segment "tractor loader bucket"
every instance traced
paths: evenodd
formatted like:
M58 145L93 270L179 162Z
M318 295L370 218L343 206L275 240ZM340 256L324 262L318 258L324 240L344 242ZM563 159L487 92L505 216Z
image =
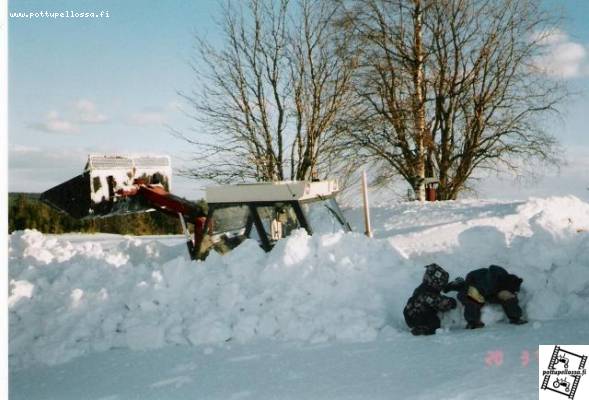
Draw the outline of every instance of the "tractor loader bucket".
M142 156L134 157L90 155L83 173L42 193L41 200L49 205L78 219L101 217L131 213L151 211L152 210L141 197L119 196L120 193L130 188L136 183L141 183L154 185L159 184L167 191L171 191L171 180L172 172L170 158L166 156Z

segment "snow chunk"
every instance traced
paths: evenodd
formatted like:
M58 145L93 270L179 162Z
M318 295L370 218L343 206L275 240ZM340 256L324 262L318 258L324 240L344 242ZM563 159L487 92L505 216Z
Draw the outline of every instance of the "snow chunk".
M84 291L78 288L77 288L72 291L70 295L71 299L71 305L73 308L77 308L80 304L82 300L84 295Z
M20 281L10 280L10 294L8 300L8 309L12 308L18 301L24 298L30 299L32 296L34 288L34 285L29 282L25 280L18 280Z

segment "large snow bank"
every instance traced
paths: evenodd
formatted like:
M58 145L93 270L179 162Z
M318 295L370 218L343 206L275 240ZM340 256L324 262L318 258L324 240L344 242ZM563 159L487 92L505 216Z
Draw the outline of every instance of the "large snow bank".
M475 201L424 204L408 203L373 210L376 239L368 239L357 233L308 236L303 230L280 242L270 254L264 253L254 241L247 241L227 256L212 255L204 262L191 262L186 258L184 245L169 246L154 238L119 237L100 240L101 236L52 236L29 230L12 234L9 241L10 317L10 364L14 368L63 362L83 354L120 347L140 350L160 347L171 344L191 345L250 341L261 338L318 342L331 340L350 341L371 341L385 328L389 335L406 334L402 311L405 301L420 281L424 265L435 261L446 267L452 277L492 263L501 264L525 279L522 302L530 320L589 317L589 205L574 197L535 199L520 203L499 203ZM459 309L444 318L444 328L463 326ZM503 317L497 309L487 308L483 319L492 324ZM360 221L360 210L349 210L352 223Z

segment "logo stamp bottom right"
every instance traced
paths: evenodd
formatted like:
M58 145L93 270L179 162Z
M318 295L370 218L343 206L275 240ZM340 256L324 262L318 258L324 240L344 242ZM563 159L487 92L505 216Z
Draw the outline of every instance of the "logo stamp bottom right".
M539 345L539 373L540 377L539 400L560 399L568 398L572 400L576 398L581 399L585 399L589 398L589 378L584 378L587 372L585 368L589 351L589 345Z

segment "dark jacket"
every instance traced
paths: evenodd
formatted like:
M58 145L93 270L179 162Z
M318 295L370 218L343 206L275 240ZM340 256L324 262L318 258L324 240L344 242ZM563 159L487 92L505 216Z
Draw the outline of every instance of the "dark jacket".
M474 286L484 298L491 298L497 295L497 293L503 290L507 290L510 292L515 293L519 291L523 280L517 276L509 273L502 267L496 265L492 265L489 267L475 270L468 273L465 279L467 286Z
M441 295L440 290L435 288L433 288L424 283L423 283L415 289L412 296L409 299L404 310L404 316L410 318L426 314L436 314L441 311L441 312L448 311L456 307L456 302L453 298Z

